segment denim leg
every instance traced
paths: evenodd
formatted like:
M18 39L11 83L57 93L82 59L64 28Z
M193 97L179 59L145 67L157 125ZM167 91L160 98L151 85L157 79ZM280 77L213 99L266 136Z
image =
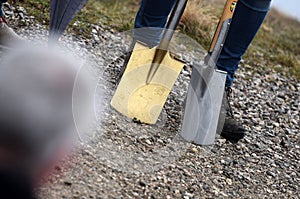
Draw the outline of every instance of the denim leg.
M2 8L2 4L1 0L0 1L0 17L3 17L4 15Z
M134 38L147 44L152 47L158 44L160 40L161 36L162 30L165 26L169 15L176 0L141 0L141 5L136 17L135 21L135 25Z
M270 7L271 0L239 0L237 5L227 37L223 48L219 58L216 65L217 65L218 69L225 71L229 74L227 74L226 86L231 86L233 82L234 78L234 74L243 55L252 41L261 25Z

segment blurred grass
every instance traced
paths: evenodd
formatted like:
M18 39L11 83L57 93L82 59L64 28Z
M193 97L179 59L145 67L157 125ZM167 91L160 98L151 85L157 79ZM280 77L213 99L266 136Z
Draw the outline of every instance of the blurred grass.
M252 43L244 57L251 66L271 67L277 71L285 74L288 76L293 76L300 80L300 22L290 18L275 10L271 10L267 18L255 39ZM68 31L74 32L88 38L91 30L91 24L101 24L112 28L118 31L123 31L133 28L134 18L138 9L140 0L89 0L87 5L76 17L73 21L79 25L70 25ZM179 30L198 41L204 48L208 49L224 4L225 0L189 0L187 8L181 22ZM43 24L48 25L49 21L49 0L25 0L27 1L14 3L25 7L29 14L33 15Z
M91 27L90 24L101 24L115 29L119 31L131 29L134 21L134 17L136 13L138 8L139 2L138 0L102 0L89 0L86 6L79 13L71 23L67 31L72 31L82 35L86 37L90 36ZM49 25L50 8L49 4L50 0L28 0L21 2L14 2L14 6L23 6L29 14L34 16L39 22L45 25ZM76 21L78 25L73 25Z

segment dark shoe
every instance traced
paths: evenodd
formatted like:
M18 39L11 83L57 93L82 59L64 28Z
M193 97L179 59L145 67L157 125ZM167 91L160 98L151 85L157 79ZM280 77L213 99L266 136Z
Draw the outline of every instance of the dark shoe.
M222 131L220 135L227 140L233 143L237 143L240 139L244 138L245 134L245 129L241 124L241 123L235 120L234 117L232 109L229 101L232 91L230 87L226 87L225 90L225 95L224 95L226 99L223 100L224 103L225 101L226 116L224 124Z
M236 143L241 139L243 139L245 135L245 129L239 122L232 118L226 118L225 121L223 129L221 133L221 136L227 140L231 142Z

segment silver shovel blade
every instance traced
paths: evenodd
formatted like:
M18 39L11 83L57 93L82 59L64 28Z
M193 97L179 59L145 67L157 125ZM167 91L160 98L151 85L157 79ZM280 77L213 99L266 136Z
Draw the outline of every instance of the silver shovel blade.
M190 142L201 145L210 145L214 144L216 133L218 128L222 128L222 124L219 123L224 119L219 120L220 113L224 91L225 82L226 78L226 72L216 70L212 67L206 66L198 66L193 67L190 85L189 86L186 102L182 128L181 135L184 139Z

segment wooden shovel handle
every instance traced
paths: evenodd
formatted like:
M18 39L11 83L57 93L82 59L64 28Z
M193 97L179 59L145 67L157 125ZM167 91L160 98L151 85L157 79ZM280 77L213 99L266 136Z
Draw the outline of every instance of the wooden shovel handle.
M217 41L219 38L222 27L225 21L231 20L233 16L237 2L239 1L237 0L227 0L223 10L223 12L219 22L215 33L209 50L209 53L212 53L214 51Z

